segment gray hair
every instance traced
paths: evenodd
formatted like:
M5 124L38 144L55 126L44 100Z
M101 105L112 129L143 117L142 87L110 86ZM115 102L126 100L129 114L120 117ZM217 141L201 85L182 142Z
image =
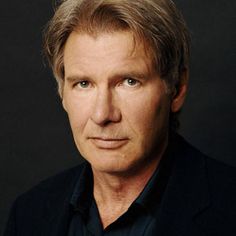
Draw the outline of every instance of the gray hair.
M171 0L62 0L57 8L53 17L49 22L44 33L44 51L58 83L58 88L61 95L64 81L64 66L63 57L65 44L72 31L78 31L92 35L96 35L103 32L110 32L128 30L134 34L134 38L140 39L151 58L153 63L153 67L162 79L166 80L168 85L171 90L174 88L178 90L182 73L189 70L189 65L190 37L184 20L181 14Z

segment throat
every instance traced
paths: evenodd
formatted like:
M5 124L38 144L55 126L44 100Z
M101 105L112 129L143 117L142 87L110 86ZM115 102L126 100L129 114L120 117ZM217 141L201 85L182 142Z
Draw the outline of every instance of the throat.
M126 212L127 212L128 209L130 205L118 206L112 206L98 205L98 209L100 217L101 222L103 227L103 229L107 228L108 226L114 222Z
M107 173L97 171L93 169L94 186L93 193L95 201L96 202L101 221L104 229L109 225L114 222L126 212L134 201L135 201L144 189L150 179L157 168L159 163L160 159L156 159L156 163L153 163L143 170L136 175L130 176L117 176L111 175Z
M114 222L126 212L127 212L132 203L136 200L143 190L150 178L150 175L145 181L137 180L131 182L126 180L127 181L121 181L120 185L118 184L114 187L113 183L113 189L110 185L106 186L94 183L94 197L98 210L101 222L104 229L112 223Z

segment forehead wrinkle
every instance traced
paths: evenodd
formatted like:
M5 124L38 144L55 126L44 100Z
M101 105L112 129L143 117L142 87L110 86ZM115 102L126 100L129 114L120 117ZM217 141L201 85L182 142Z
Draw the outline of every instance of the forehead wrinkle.
M131 31L132 30L118 30L110 32L104 32L102 31L94 35L86 32L76 29L70 34L69 39L71 35L76 34L79 36L87 36L90 38L95 39L93 40L99 42L98 38L99 39L102 36L110 35L114 35L117 33L129 34L131 37L131 43L130 52L129 56L132 57L136 52L138 47L140 50L138 51L142 51L147 58L151 59L150 56L150 45L148 45L148 42L144 41L146 40L140 37L142 36L139 36Z
M104 53L97 58L96 59L96 54L94 46L96 46L92 40L91 42L92 48L80 49L83 55L83 49L85 54L84 59L81 55L73 53L76 50L72 50L72 55L68 53L65 54L68 61L70 61L67 66L74 71L72 74L77 74L78 71L83 72L83 66L87 70L86 68L90 67L91 63L98 62L96 61L106 60L106 57L110 57L109 60L113 60L112 58L112 54L116 55L113 62L115 66L117 64L118 71L113 68L108 66L108 70L114 70L114 73L120 73L119 70L125 70L126 74L138 69L134 68L137 67L137 61L139 61L139 65L144 62L147 72L146 70L145 74L153 72L153 68L149 54L148 56L147 48L141 39L137 37L130 31L107 33L101 33L95 37L85 33L79 33L76 31L74 31L72 37L77 35L78 37L83 36L91 38L95 40L99 47L104 47ZM103 45L104 44L103 40L99 42L99 38L107 35L109 41L109 36L115 35L115 33L121 33L128 34L132 37L127 38L127 42L123 41L124 47L126 47L126 51L116 52L120 49L115 48L111 43L111 45L107 44ZM71 43L75 43L80 39L73 38ZM116 56L120 56L116 62ZM70 45L70 48L73 49L73 46ZM73 58L73 60L70 59Z
M75 28L73 32L82 35L87 35L96 40L98 38L102 35L111 35L117 33L127 33L131 35L132 36L132 40L133 46L130 53L130 56L135 53L137 46L142 46L142 49L146 56L152 61L153 59L151 55L151 47L150 43L145 36L142 36L136 32L134 32L129 28L122 28L120 29L112 28L108 30L96 29L98 30L92 31L87 31L82 28L80 28L79 26Z

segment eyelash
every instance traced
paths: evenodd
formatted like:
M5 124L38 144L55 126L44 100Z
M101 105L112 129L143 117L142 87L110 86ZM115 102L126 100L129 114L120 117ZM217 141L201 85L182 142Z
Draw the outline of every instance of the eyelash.
M140 83L137 79L131 78L127 77L129 78L124 78L123 82L127 81L128 85L128 86L133 87L135 87L139 85ZM134 86L133 84L129 84L130 81L131 83L135 82Z
M120 84L121 85L126 85L130 87L135 87L139 85L140 85L140 81L138 81L138 80L131 77L127 77L125 78L124 78ZM91 82L84 80L82 81L80 81L74 84L73 87L77 87L78 86L83 89L84 89L88 88L91 84Z
M85 80L81 81L80 81L74 84L74 87L79 86L81 88L87 88L90 84L90 82ZM88 86L84 85L87 87L82 87L85 86L81 84L86 83L87 85Z

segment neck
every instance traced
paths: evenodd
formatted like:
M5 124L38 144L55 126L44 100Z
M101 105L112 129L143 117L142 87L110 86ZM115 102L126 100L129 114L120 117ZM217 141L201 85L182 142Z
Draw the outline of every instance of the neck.
M132 203L139 195L142 191L153 174L158 166L164 151L166 147L166 144L163 149L156 158L149 159L146 165L141 165L140 169L135 170L137 171L132 171L132 174L114 174L103 172L98 171L92 168L93 172L94 180L94 197L97 204L102 223L104 228L108 225L116 220L120 216L127 211L129 207Z
M96 201L104 205L108 205L109 203L114 206L114 204L123 204L133 202L141 192L149 180L156 169L159 163L159 159L155 160L149 166L135 174L131 175L126 175L120 174L120 175L101 172L97 171L93 169L94 181L94 196Z
M102 225L104 229L113 222L126 212L132 203L139 195L142 191L157 167L159 160L158 162L149 167L146 171L144 171L138 175L132 176L117 176L104 173L100 173L93 170L94 178L94 196L98 209Z

